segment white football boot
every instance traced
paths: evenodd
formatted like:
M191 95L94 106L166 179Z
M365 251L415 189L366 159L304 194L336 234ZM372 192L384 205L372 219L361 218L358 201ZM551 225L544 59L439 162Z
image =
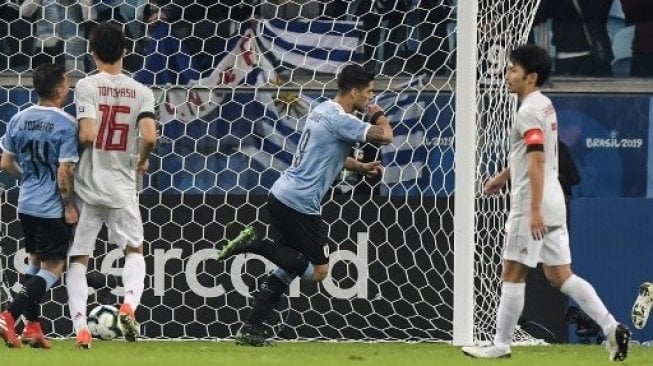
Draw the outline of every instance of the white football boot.
M640 329L644 328L646 324L651 308L653 304L653 283L645 282L640 285L639 289L639 293L637 298L633 306L632 311L632 320L635 328Z
M510 348L504 350L498 347L493 344L485 346L472 346L462 347L463 353L471 357L478 358L506 358L511 357L511 353Z

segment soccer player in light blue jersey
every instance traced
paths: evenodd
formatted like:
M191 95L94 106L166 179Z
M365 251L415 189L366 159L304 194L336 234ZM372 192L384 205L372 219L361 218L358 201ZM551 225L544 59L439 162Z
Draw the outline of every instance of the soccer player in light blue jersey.
M252 311L236 336L236 345L263 346L267 339L263 323L277 305L292 280L298 276L305 280L318 282L326 278L329 268L329 250L326 225L320 215L322 200L338 174L344 168L369 175L379 175L382 171L381 163L377 161L362 163L348 156L355 142L368 142L378 146L389 144L393 138L392 129L381 107L369 104L373 96L374 77L360 66L351 64L344 67L338 77L338 93L335 99L323 102L312 110L308 116L291 165L275 183L271 189L268 201L268 209L270 213L272 240L258 240L252 227L245 228L237 238L227 243L218 254L218 260L224 260L234 255L247 252L261 255L278 266L268 277L256 295ZM371 123L366 123L352 114L356 111L369 114Z
M0 334L9 348L17 348L22 345L15 332L15 320L23 314L27 320L22 339L24 343L30 343L33 347L50 348L50 344L44 336L38 321L39 305L44 295L58 280L63 273L71 232L70 225L77 222L78 214L73 204L73 174L75 164L78 160L77 127L76 120L61 109L67 98L69 90L69 83L63 65L44 64L35 69L33 76L34 87L39 98L38 104L16 114L9 122L6 133L2 139L2 157L0 163L2 170L21 180L18 203L18 212L25 238L26 251L31 256L25 274L29 278L24 284L23 289L0 315Z

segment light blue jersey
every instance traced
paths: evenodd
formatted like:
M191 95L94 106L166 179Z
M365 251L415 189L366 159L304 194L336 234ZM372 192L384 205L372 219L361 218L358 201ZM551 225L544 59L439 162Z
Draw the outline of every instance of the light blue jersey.
M1 140L2 148L5 153L12 154L23 171L22 181L20 187L18 205L18 212L41 218L63 218L63 204L57 184L57 170L60 162L78 162L77 125L75 119L60 109L52 107L33 106L16 114L9 122L6 133Z
M343 168L344 162L355 142L365 142L366 135L371 125L345 112L339 104L333 101L325 101L312 110L308 116L291 165L274 184L271 189L271 193L280 201L287 206L305 214L314 215L320 214L320 208L322 199L338 174Z

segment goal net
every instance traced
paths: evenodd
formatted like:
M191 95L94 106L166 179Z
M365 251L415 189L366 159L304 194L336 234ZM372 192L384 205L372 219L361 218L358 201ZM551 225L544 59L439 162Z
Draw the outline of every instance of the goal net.
M480 196L481 182L501 168L506 160L508 129L515 105L502 83L507 49L526 41L538 0L478 1L478 45L455 43L457 25L455 0L394 1L263 2L256 8L201 0L171 3L124 0L112 7L86 6L84 2L49 1L3 6L19 15L2 24L0 113L2 123L37 99L30 82L30 70L45 59L65 62L74 77L82 77L93 69L86 51L86 37L94 21L113 19L123 25L131 41L125 67L136 79L152 86L156 96L161 138L150 164L150 173L141 181L140 201L144 224L147 274L142 306L135 312L145 338L229 338L249 312L253 294L272 265L261 257L243 254L222 264L215 261L216 248L247 224L254 224L261 233L267 232L269 220L265 206L267 191L292 159L308 109L336 93L335 76L342 65L356 60L377 74L375 102L383 107L392 124L395 138L391 145L379 149L363 144L352 149L353 158L381 160L385 166L383 178L375 180L344 170L327 195L322 211L331 241L330 274L321 284L293 282L286 299L269 323L278 338L356 340L451 340L453 331L454 142L455 58L458 46L478 49L478 90L458 90L476 96L477 121L476 257L473 270L475 281L475 337L483 341L494 332L494 317L498 302L500 254L507 196L488 198ZM16 182L3 175L2 213L2 278L8 288L17 292L26 261L16 209L18 191ZM89 270L89 310L99 304L117 304L122 295L121 280L122 252L106 242L106 232L101 232ZM51 336L72 335L64 284L55 287L42 306L44 327Z
M497 196L489 197L481 196L482 184L505 167L508 160L510 126L516 109L516 99L508 93L503 83L509 50L527 41L539 0L513 0L509 1L479 1L478 29L479 57L478 64L479 70L476 93L477 97L477 178L479 195L475 213L477 230L476 235L476 250L474 264L476 310L474 314L474 331L475 339L489 341L494 333L496 313L498 308L501 284L500 277L501 251L503 247L503 230L509 207L507 191ZM514 340L523 343L533 342L532 338L524 331L517 329Z

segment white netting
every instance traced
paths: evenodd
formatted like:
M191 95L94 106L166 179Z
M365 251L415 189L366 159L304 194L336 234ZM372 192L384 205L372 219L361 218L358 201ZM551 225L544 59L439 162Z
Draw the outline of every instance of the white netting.
M331 275L320 285L295 282L273 325L280 338L447 340L452 338L453 270L453 167L455 47L455 5L446 0L394 1L265 2L256 8L239 2L183 1L145 3L141 0L72 2L45 0L36 5L29 0L21 6L23 17L11 16L0 22L8 30L2 35L3 75L7 81L0 94L0 116L5 124L13 113L35 100L29 81L30 68L52 56L84 76L91 67L84 40L94 20L114 19L125 24L132 44L125 66L138 80L154 86L162 135L140 197L145 228L147 275L143 305L137 312L145 337L229 337L247 313L251 294L270 265L258 257L240 256L224 264L216 263L214 247L252 221L264 230L268 221L264 203L267 190L289 162L300 134L304 115L311 106L335 94L335 71L352 59L379 73L377 103L384 107L393 124L395 141L381 150L361 145L352 152L358 158L383 160L386 170L380 183L345 171L328 195L323 212L332 242ZM501 86L505 54L500 51L525 40L537 0L480 1L479 60L479 182L504 163L512 101ZM499 243L505 208L505 198L479 201L478 215L477 298L477 338L485 339L492 331L498 281ZM96 303L116 304L120 295L120 251L108 245L102 232L91 268L96 270L91 280L100 288L89 297L89 309ZM18 249L21 234L15 211L17 190L13 181L7 179L2 209L5 282L14 285L25 264L25 252ZM69 335L72 331L67 311L65 289L57 286L42 307L50 334ZM36 37L27 37L23 26L36 22ZM7 2L7 12L19 10Z
M510 1L479 1L479 8L479 60L479 78L477 83L478 141L477 172L478 192L482 192L482 184L505 167L508 159L510 126L514 115L516 99L507 92L504 79L509 50L526 42L540 0L512 0ZM508 202L508 191L500 195L492 197L479 196L476 209L477 231L477 248L475 258L475 278L477 309L475 313L475 337L480 340L492 340L487 337L494 334L496 310L498 307L501 282L496 279L500 273L501 251L503 247L503 230L509 207ZM515 341L527 341L532 338L525 332L518 330L515 335ZM511 13L510 18L499 15Z

